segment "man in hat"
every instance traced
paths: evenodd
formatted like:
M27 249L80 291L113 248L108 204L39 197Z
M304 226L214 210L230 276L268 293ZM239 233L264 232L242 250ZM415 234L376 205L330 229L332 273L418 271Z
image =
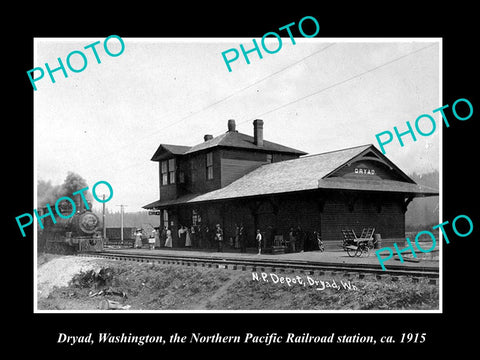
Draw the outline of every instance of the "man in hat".
M259 228L258 230L257 228L256 235L256 239L258 246L258 254L256 255L260 255L261 253L262 239L262 235Z
M215 240L217 241L218 247L218 252L223 252L223 231L220 226L220 224L218 224L216 225L215 236Z

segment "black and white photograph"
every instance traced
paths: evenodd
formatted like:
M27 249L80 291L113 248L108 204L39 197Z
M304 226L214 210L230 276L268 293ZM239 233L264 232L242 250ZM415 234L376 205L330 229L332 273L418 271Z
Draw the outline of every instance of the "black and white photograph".
M3 294L8 314L6 348L21 352L32 349L36 356L126 357L135 356L174 357L274 356L292 351L294 356L378 357L439 355L452 348L466 350L474 346L476 332L465 325L475 321L476 249L478 226L476 144L478 104L474 9L464 3L423 8L418 4L326 4L234 3L170 6L137 2L130 4L36 5L30 10L8 12L21 30L7 33L6 76L7 109L4 128L4 189L7 230L5 260Z
M441 107L441 38L347 39L282 38L271 35L258 42L248 39L134 39L111 36L104 39L36 39L36 59L51 59L63 54L69 60L64 69L86 70L64 77L61 69L51 73L56 83L46 78L35 81L35 138L37 211L41 214L37 224L37 311L380 311L441 310L440 250L439 230L431 228L440 223L439 188L441 149L441 113L432 111ZM94 43L100 64L89 50ZM408 247L408 239L414 244L411 250L396 251ZM417 232L431 229L434 237ZM316 25L314 17L303 20Z

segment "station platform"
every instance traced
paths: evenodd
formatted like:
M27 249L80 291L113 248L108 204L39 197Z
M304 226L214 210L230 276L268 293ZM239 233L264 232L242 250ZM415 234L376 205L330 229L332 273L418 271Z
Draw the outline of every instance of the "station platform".
M246 253L231 251L220 252L209 249L204 250L180 248L177 249L173 248L150 249L144 248L140 249L113 247L108 247L103 250L109 252L155 256L165 256L199 257L217 259L233 260L238 259L254 259L272 261L292 261L293 263L318 264L340 264L354 264L377 265L380 269L380 263L373 249L368 256L351 257L344 251L312 251L278 254L260 254L250 251ZM388 269L389 266L415 268L427 270L438 271L439 267L439 251L433 251L430 253L417 253L417 259L407 259L405 253L403 264L397 257L393 257L383 264Z

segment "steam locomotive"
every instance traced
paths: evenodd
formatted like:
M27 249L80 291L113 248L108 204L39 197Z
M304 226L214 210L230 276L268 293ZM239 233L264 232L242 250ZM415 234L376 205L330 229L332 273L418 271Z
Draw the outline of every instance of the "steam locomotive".
M39 228L38 239L38 250L48 252L64 254L72 254L79 252L99 251L103 250L102 225L98 216L90 210L85 209L84 203L80 201L76 203L76 211L74 215L68 218L55 217L56 223L53 222L51 216L47 216L42 219L43 229ZM58 205L58 209L59 213L66 217L72 214L73 208L72 204L68 200L63 200ZM41 215L46 213L48 209L45 207L38 212ZM91 203L89 207L91 210Z

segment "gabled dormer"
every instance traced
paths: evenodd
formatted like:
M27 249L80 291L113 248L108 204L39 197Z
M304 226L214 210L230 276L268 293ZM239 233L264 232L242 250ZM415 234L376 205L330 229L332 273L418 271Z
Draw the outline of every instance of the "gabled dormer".
M184 174L179 170L179 166L182 162L182 155L191 148L187 146L172 145L166 144L161 144L156 151L150 160L159 162L159 185L160 197L165 200L169 200L177 198L178 194L178 184L184 183Z
M322 179L342 178L346 180L365 181L378 180L390 180L414 184L416 183L391 161L372 145L364 145L364 149L350 159L325 175Z

